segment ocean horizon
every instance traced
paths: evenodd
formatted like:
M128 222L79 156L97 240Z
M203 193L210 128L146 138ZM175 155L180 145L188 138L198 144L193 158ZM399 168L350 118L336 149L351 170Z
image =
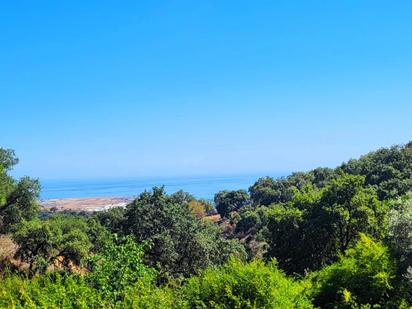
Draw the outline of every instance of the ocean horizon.
M260 177L266 175L237 175L235 176L203 176L191 177L145 178L127 178L92 180L41 180L42 189L40 196L40 200L71 198L106 197L131 197L136 196L145 190L149 190L156 186L164 186L167 193L170 194L182 190L191 194L197 198L201 198L210 200L214 198L214 194L222 190L238 190L242 189L247 190ZM276 178L284 175L274 175L269 175Z

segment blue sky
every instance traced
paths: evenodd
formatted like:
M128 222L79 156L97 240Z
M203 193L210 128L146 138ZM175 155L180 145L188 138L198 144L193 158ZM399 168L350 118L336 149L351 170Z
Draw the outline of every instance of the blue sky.
M0 5L0 93L1 121L0 146L15 149L21 161L15 172L16 176L29 175L46 179L195 175L266 174L310 169L319 166L335 166L343 161L379 147L406 142L412 138L412 20L410 16L412 2L407 1L66 1L9 1Z

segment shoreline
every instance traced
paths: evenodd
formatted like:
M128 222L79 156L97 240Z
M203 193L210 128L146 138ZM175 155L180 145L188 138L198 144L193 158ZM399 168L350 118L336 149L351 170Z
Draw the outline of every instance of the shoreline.
M39 203L42 209L48 211L84 211L91 212L107 210L112 208L119 207L124 207L135 199L134 197L87 197L85 198L66 198L54 199L40 200Z

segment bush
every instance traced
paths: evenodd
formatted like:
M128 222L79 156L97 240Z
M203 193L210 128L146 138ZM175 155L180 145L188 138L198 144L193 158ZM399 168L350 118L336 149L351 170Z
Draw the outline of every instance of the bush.
M355 247L347 250L345 255L340 257L339 261L329 266L325 267L314 276L314 293L315 305L325 308L347 307L354 306L381 306L385 308L389 307L389 303L393 289L393 280L395 276L395 264L390 257L387 248L364 234L360 234L360 238Z
M107 298L114 302L122 299L126 290L131 287L140 280L149 286L153 283L155 276L154 270L144 265L142 260L144 253L143 247L135 242L130 236L124 239L118 239L114 238L112 242L107 245L102 252L89 258L89 266L91 271L87 276L87 281L90 285L98 290Z
M254 260L248 263L242 262L236 259L232 259L221 268L210 268L204 271L201 276L189 279L188 284L181 288L180 295L181 299L179 305L183 307L198 308L312 308L311 302L307 295L305 285L287 277L278 269L275 260L267 264L259 260Z
M46 275L37 276L30 279L10 274L0 278L0 308L98 308L107 307L99 291L88 286L84 281L83 277L66 273L50 273Z
M118 303L118 307L123 308L140 308L153 309L174 308L175 300L174 289L167 287L157 287L142 280L138 280L124 295L124 298L122 302Z

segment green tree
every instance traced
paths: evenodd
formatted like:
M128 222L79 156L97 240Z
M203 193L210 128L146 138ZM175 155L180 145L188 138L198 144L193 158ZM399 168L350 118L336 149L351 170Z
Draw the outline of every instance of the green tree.
M398 199L392 203L389 213L389 223L388 234L387 236L390 244L399 261L402 272L406 272L407 268L412 266L412 197L411 195Z
M401 279L401 286L397 288L404 291L410 303L412 303L412 198L410 194L402 198L400 198L390 204L388 231L387 238L389 244L392 249L394 255L397 259L399 267L399 272Z
M290 273L299 272L308 265L303 260L306 258L308 246L309 245L304 243L305 238L303 234L303 229L302 227L304 218L303 211L293 207L279 205L268 209L267 213L268 217L267 222L267 229L265 230L265 234L268 244L268 248L265 256L270 259L270 258L274 257L278 260L280 267Z
M405 145L399 145L388 148L383 148L369 153L356 160L351 160L344 164L340 167L344 172L352 174L365 176L365 184L375 188L380 200L399 197L405 194L412 189L412 142Z
M188 203L192 201L196 200L194 196L189 193L182 190L180 190L170 195L169 198L172 203L180 204L184 203Z
M329 184L334 179L337 177L337 173L333 169L325 168L316 168L315 170L308 172L295 172L288 176L276 179L269 177L264 177L257 180L249 189L254 206L263 205L267 206L271 204L274 204L290 202L294 197L296 190L301 190L308 186L312 185L316 188L322 188Z
M244 254L243 247L235 240L226 240L221 236L219 228L211 223L204 222L196 218L190 209L188 203L175 203L173 197L168 196L163 189L154 187L152 192L144 192L133 202L127 206L123 227L124 234L134 236L138 242L148 241L152 244L146 251L145 259L147 263L161 271L162 275L170 275L174 277L185 276L198 273L202 269L212 265L224 263L231 254Z
M324 189L316 189L312 184L300 190L295 189L293 200L282 205L273 205L269 208L267 222L264 232L265 238L269 246L266 255L268 259L274 257L278 259L280 267L289 273L303 273L309 270L318 269L324 265L335 261L339 252L343 253L348 248L355 243L360 232L369 233L379 238L383 237L383 233L385 225L385 210L372 189L363 187L363 176L343 174L339 178L332 180Z
M328 185L332 180L337 178L339 175L334 169L328 168L324 168L320 167L315 169L310 172L311 176L312 177L311 182L314 186L318 188L322 188Z
M8 173L18 161L14 153L12 150L0 148L0 232L8 232L18 223L23 221L32 219L38 215L40 209L37 200L39 194L40 188L39 182L28 177L24 177L16 182Z
M73 266L77 266L81 264L91 249L91 244L86 231L87 227L86 222L79 219L62 216L58 216L44 221L36 220L25 222L19 226L19 229L13 234L13 238L18 247L16 253L16 257L28 263L29 263L29 272L32 274L39 272L45 272L48 266L56 263L64 268L68 270Z
M255 206L259 205L263 205L267 206L273 203L279 203L289 201L293 196L293 190L291 186L287 182L285 179L281 179L275 180L270 177L265 177L258 179L256 183L249 188L250 196Z
M330 185L325 190L319 202L320 211L325 213L325 218L331 225L331 235L336 242L338 249L342 254L357 237L360 232L366 232L375 236L380 237L380 229L384 222L384 211L374 191L369 188L364 188L364 177L351 175L343 175L337 179L332 181Z
M216 207L217 212L221 215L221 217L227 218L230 213L234 211L237 211L249 203L249 196L245 190L230 191L224 190L226 191L221 191L215 194L214 200Z
M235 232L243 236L248 235L255 234L267 226L267 219L268 207L262 206L256 208L250 205L242 208L239 212L239 217L236 224Z
M120 234L122 233L123 225L125 219L124 218L126 211L126 209L122 207L115 207L104 211L100 211L95 214L95 216L102 226L103 226L113 233L117 233Z

